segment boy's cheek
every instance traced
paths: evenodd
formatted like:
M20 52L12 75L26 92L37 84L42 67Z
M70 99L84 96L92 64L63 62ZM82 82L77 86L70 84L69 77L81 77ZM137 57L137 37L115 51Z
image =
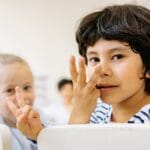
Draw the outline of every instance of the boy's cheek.
M90 79L94 72L94 68L88 67L87 68L86 72L87 80L88 81Z

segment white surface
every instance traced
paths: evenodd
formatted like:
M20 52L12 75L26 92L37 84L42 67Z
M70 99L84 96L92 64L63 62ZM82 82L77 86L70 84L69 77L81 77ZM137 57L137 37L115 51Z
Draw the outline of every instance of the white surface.
M133 125L125 124L105 124L103 125L77 125L59 126L51 127L43 129L39 135L38 140L38 144L39 150L150 150L150 126L149 124L145 125L139 125L131 124Z
M4 125L0 125L0 150L11 150L11 135L10 131L8 127Z

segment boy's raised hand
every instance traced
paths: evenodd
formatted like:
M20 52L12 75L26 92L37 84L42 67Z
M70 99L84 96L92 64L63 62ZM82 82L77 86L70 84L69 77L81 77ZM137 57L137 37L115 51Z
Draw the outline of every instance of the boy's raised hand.
M18 106L11 100L8 100L8 106L16 118L17 122L16 126L24 135L31 139L36 140L39 133L42 129L43 128L41 123L39 114L33 110L32 106L26 104L24 99L23 98L21 89L18 87L15 88L16 94L16 98Z
M100 66L95 67L95 71L92 76L89 80L90 81L86 82L86 71L84 58L80 58L79 60L79 64L78 71L77 70L75 62L75 58L73 55L70 59L70 69L71 77L73 82L74 96L73 98L74 102L74 106L69 120L69 124L81 124L88 123L90 118L91 113L93 112L96 106L97 100L100 95L100 90L96 89L96 85L98 81L99 77L100 69L101 71Z

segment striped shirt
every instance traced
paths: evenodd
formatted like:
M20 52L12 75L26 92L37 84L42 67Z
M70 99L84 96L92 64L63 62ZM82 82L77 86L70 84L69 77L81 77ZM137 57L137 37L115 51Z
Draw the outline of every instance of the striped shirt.
M90 123L93 124L108 123L112 122L111 121L112 108L110 104L109 106L108 104L101 102L103 101L98 100L96 109L95 110L91 115L90 119ZM127 123L150 123L150 104L147 104L149 105L144 105L146 106L142 107L140 111L131 117Z

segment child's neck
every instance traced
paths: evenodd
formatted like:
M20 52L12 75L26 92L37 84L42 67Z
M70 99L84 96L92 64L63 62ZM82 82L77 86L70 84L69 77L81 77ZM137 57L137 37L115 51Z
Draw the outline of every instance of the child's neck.
M121 103L117 104L113 104L112 106L113 110L112 115L112 119L111 117L112 122L117 122L124 123L128 122L131 117L135 114L140 111L141 108L148 104L150 104L150 96L148 95L144 95L144 96L140 98L135 101L134 101L130 99L130 101L125 101Z
M65 108L70 112L71 112L73 104L72 103L70 99L66 100L65 99L64 104Z

